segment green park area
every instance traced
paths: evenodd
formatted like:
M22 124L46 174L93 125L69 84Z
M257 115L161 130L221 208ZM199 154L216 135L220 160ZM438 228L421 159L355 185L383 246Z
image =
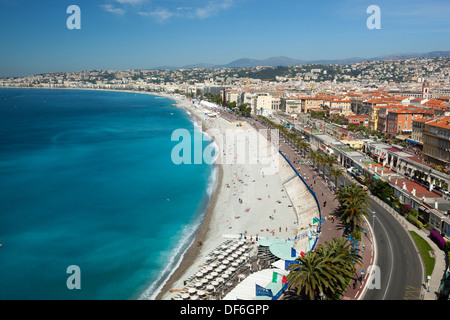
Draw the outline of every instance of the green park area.
M434 269L435 262L435 258L430 255L431 254L429 253L434 251L427 241L420 236L415 232L414 231L410 231L410 233L416 244L418 248L425 266L426 270L426 275L431 275Z

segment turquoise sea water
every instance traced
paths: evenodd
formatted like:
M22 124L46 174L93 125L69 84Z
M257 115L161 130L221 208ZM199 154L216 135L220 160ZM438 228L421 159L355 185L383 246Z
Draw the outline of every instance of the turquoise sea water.
M215 168L207 164L175 166L171 160L171 151L177 142L170 141L174 129L185 128L192 132L194 128L186 112L170 106L175 102L166 98L130 93L72 90L23 89L0 89L0 244L0 299L139 299L145 291L145 298L153 298L162 281L172 272L180 257L189 244L207 206L212 189ZM73 264L80 268L81 289L69 290L66 284L68 277L67 268Z

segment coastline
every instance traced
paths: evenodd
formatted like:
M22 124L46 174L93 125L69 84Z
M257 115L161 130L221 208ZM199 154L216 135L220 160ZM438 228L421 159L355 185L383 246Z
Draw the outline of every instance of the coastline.
M217 168L217 179L216 183L204 212L205 212L204 216L198 228L193 235L193 239L188 247L174 263L175 271L169 274L169 276L165 279L159 279L156 281L161 281L161 285L155 289L161 288L157 294L155 300L159 299L168 287L174 284L183 275L185 270L194 264L195 258L199 255L201 247L197 246L198 241L204 242L208 237L210 221L217 201L218 194L220 191L220 185L222 184L223 172L222 165L218 164L214 164ZM144 92L142 91L105 89L85 88L55 88L33 87L0 87L0 89L32 89L65 90L101 91L110 92L116 92L134 94L145 94L170 99L181 108L188 113L185 114L191 118L192 125L194 125L193 119L202 124L202 132L204 133L207 129L204 123L195 112L191 112L187 108L190 104L187 99L183 102L182 98L165 93ZM137 293L137 300L141 298L146 293L146 289L143 292Z
M228 237L237 237L245 233L248 237L293 239L298 232L298 217L289 193L283 184L283 179L279 172L264 174L261 169L266 170L267 166L260 161L252 164L247 160L242 163L236 163L239 151L232 164L228 163L221 164L216 161L219 173L218 182L205 216L192 244L186 251L179 266L166 282L154 300L170 300L175 298L178 293L187 285L183 282L193 276L205 262L210 253L223 243ZM194 110L189 110L192 115L201 122L203 131L211 129L218 129L222 138L228 130L236 130L236 123L231 122L221 116L211 119L204 115L203 111L210 111L200 105ZM254 133L267 142L265 137L244 121L239 129L242 134L247 132ZM223 145L224 141L219 138L214 139L219 148L219 153L228 155L230 150ZM277 152L270 155L270 159L276 159L282 162L280 170L285 170L286 165ZM178 101L181 107L189 107L189 102ZM203 242L199 246L198 241Z
M204 242L209 238L210 228L213 213L217 204L217 200L220 192L220 184L222 184L223 178L223 169L221 165L217 165L218 171L218 184L211 198L208 208L201 224L196 233L194 240L190 246L182 256L179 264L175 271L170 276L165 282L158 294L156 295L155 300L164 300L163 298L177 282L182 281L185 274L188 269L195 265L197 258L200 255L202 247L198 244L199 241Z
M211 223L213 214L215 210L223 181L223 165L216 163L217 171L217 183L213 192L206 210L206 212L200 225L190 246L186 250L180 258L181 259L175 271L168 277L155 297L155 300L164 300L163 298L177 282L181 282L187 270L195 265L197 258L201 253L201 246L197 243L204 243L209 237ZM191 112L187 109L188 105L186 102L172 96L164 96L175 101L186 111L201 124L202 132L205 133L208 129L205 124L195 112Z
M184 287L183 281L193 275L204 262L207 255L224 241L224 236L231 235L235 236L248 231L247 236L257 235L261 238L293 238L299 230L299 218L296 212L295 200L291 198L290 187L283 183L292 173L289 168L282 170L284 174L261 175L262 164L221 164L216 162L217 172L217 182L211 195L203 218L190 243L187 248L173 264L173 272L169 273L166 279L157 279L162 282L150 296L155 300L169 300ZM193 104L186 96L127 90L115 90L84 88L35 88L39 89L88 90L146 94L171 99L201 125L203 133L210 129L221 127L221 135L226 130L236 126L221 116L211 122L202 112L208 109L199 106L194 110L189 107ZM247 131L256 130L244 122L243 129ZM243 204L238 204L238 196L243 197ZM146 289L138 297L145 299ZM287 166L281 158L282 167ZM225 185L232 185L228 189ZM198 245L201 240L202 245ZM279 157L278 153L275 157Z

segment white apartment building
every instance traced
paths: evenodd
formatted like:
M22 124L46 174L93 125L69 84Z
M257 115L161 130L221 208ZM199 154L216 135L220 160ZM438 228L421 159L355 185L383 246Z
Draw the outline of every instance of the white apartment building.
M259 94L255 94L254 101L254 105L255 111L254 109L254 114L266 116L273 113L273 96L267 93L257 93Z

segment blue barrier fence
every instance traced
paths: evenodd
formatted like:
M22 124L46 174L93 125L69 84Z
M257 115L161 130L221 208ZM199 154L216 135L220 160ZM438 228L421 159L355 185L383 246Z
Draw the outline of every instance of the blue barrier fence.
M279 152L286 161L294 171L296 174L301 180L313 196L315 200L319 210L319 227L318 231L320 234L321 230L321 219L322 221L321 209L320 204L315 193L309 186L302 177L299 173L294 167L284 154L283 154L280 149ZM314 244L313 243L312 249L314 249L317 243L318 239L318 237L317 237Z

